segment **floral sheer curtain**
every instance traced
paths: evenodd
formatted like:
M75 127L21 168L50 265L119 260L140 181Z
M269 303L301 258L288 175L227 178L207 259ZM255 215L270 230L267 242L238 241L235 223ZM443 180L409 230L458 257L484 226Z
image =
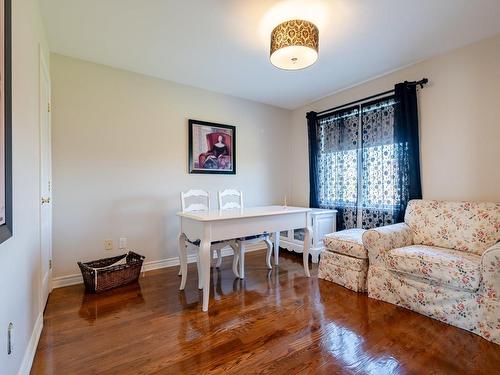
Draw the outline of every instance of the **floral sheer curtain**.
M356 227L357 218L358 174L358 158L359 126L360 122L359 109L355 107L340 111L318 121L317 139L319 152L317 165L318 183L318 192L319 208L336 208L338 212L338 230L342 229Z
M361 189L359 199L361 206L360 212L361 228L371 228L395 223L395 218L399 209L397 196L399 183L398 158L397 154L399 150L394 144L394 126L395 104L394 98L389 98L361 106L362 130L362 141L361 145L362 155L360 166L362 177Z
M391 224L402 221L408 199L421 198L419 170L417 179L411 177L412 170L418 167L418 147L416 156L411 154L411 144L399 129L401 124L401 112L400 103L394 95L334 112L325 116L316 117L314 113L308 113L310 157L311 207L330 208L337 209L337 230L353 228L371 228ZM411 183L418 185L411 194ZM418 146L418 127L415 139ZM416 160L417 164L411 165L410 160Z

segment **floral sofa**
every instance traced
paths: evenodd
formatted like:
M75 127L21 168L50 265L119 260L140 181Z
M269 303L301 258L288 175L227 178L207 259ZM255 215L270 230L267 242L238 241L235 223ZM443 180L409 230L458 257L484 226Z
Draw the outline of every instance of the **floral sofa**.
M450 202L442 201L414 200L409 202L405 215L405 222L369 230L364 233L363 242L369 254L369 265L367 285L369 297L392 303L470 331L500 345L500 203Z

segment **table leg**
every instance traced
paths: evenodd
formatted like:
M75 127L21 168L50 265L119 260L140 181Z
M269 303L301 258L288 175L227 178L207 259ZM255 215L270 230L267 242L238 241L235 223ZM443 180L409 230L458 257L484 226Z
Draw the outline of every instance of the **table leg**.
M245 267L245 244L244 242L240 242L239 245L239 277L240 279L244 279L245 275L244 273Z
M319 257L321 250L317 250L313 251L310 251L312 263L319 263Z
M303 261L304 269L306 277L310 277L310 273L308 264L309 256L309 251L311 244L312 234L312 230L310 226L307 226L304 230L304 236L303 257Z
M206 312L208 309L209 300L210 292L210 280L211 246L211 242L205 238L201 241L199 249L200 261L200 265L203 288L203 305L202 310Z
M272 269L271 261L272 249L272 243L269 237L270 236L267 236L264 241L265 242L267 247L266 258L266 264L268 269Z
M222 263L222 249L219 249L216 251L217 255L216 268L220 268Z
M275 266L278 266L279 264L279 246L280 236L280 232L275 232L274 237L274 260Z
M239 277L238 266L239 252L239 248L237 243L235 243L231 245L234 254L233 256L233 260L232 269L234 274L238 279Z
M185 236L182 232L179 236L179 251L181 278L180 290L184 290L186 282L187 276L187 257L186 238Z
M198 288L200 291L203 287L202 278L202 271L200 263L200 256L199 249L197 249L198 251L197 255L196 253L197 258L196 263L197 261L197 265L198 283Z

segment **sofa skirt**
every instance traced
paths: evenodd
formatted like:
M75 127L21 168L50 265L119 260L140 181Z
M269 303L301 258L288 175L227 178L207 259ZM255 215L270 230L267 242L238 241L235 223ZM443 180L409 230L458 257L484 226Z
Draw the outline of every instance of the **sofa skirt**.
M500 344L500 303L494 299L486 296L479 291L473 292L452 289L438 285L433 285L428 282L372 265L368 271L367 289L369 297L391 303L414 311L449 324L469 331L481 336L487 340Z
M366 292L366 285L368 266L368 259L360 259L328 251L324 251L321 256L318 272L318 277L325 280L336 283L357 292Z

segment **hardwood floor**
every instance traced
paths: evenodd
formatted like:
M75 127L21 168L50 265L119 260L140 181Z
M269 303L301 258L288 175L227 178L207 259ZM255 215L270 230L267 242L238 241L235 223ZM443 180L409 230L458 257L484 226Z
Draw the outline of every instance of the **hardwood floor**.
M201 294L198 290L195 266L190 263L188 280L185 292L178 291L180 279L177 275L178 267L148 272L138 285L132 285L98 295L85 295L81 285L57 289L51 294L46 310L43 329L31 374L299 374L500 374L500 347L473 334L387 303L373 300L332 283L317 279L315 265L310 279L304 278L300 257L283 254L279 268L269 271L265 268L264 251L247 254L246 281L236 280L231 271L231 257L225 258L221 271L214 270L209 314L201 312Z

